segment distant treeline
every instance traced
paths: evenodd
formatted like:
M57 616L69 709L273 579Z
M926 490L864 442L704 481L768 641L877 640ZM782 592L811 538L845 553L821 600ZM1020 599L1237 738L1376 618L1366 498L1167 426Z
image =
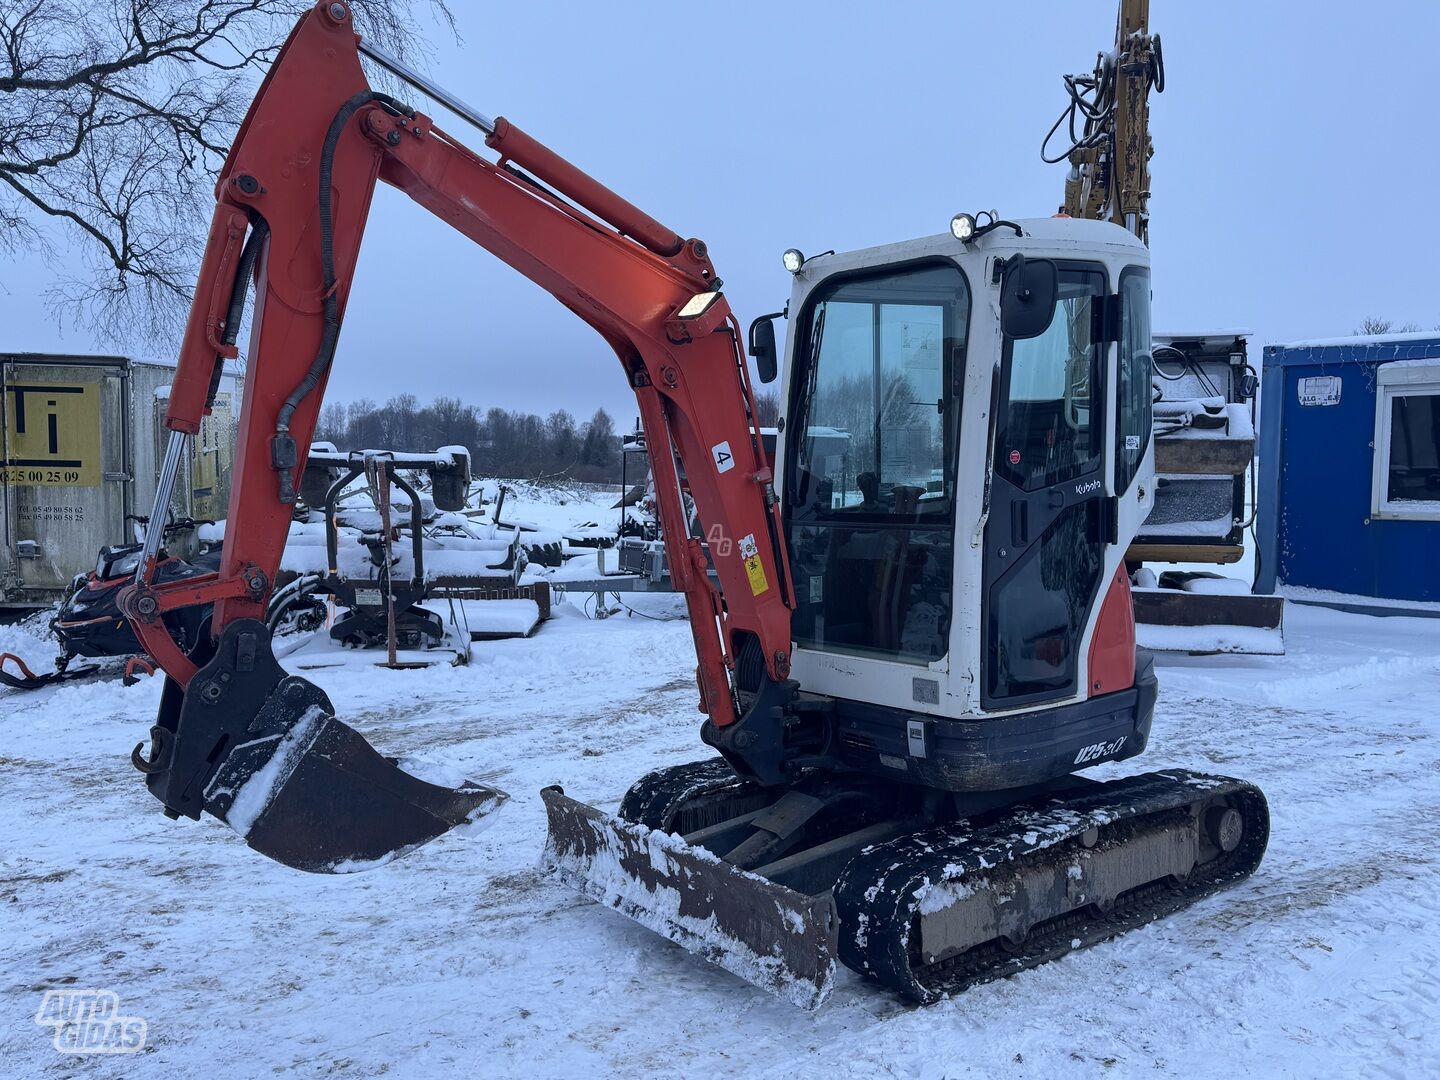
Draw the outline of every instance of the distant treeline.
M610 415L599 408L589 420L580 424L568 411L558 410L544 416L496 408L485 410L456 398L440 397L423 407L413 394L400 394L382 404L366 399L326 406L320 416L315 439L333 442L340 450L381 449L414 452L431 451L445 445L463 445L470 450L475 475L541 480L548 479L606 483L620 481L620 436ZM762 426L773 426L778 415L778 399L773 393L759 394L756 402Z
M559 409L547 417L497 408L482 410L457 398L440 397L424 407L412 394L401 394L380 405L367 399L324 407L315 438L332 442L341 450L373 448L415 452L431 451L446 445L462 445L470 450L475 475L532 479L563 478L591 482L617 482L620 477L620 440L612 418L601 408L586 423L578 423L570 413Z

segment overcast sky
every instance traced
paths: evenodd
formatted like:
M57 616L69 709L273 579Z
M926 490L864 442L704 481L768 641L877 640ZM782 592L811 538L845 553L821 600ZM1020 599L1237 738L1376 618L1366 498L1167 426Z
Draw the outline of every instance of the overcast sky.
M1063 106L1062 73L1087 70L1113 39L1114 0L1031 3L651 3L483 4L452 0L464 43L439 42L429 69L434 78L484 113L506 116L684 235L704 238L741 319L781 307L790 289L780 252L843 250L942 232L958 210L996 209L1011 217L1052 214L1063 194L1064 167L1040 162L1040 140ZM1367 315L1440 325L1438 191L1440 187L1440 5L1428 2L1347 4L1153 1L1152 24L1164 40L1167 92L1152 99L1152 241L1156 329L1253 328L1258 344L1348 334ZM601 404L626 428L636 413L616 360L596 335L541 291L390 189L375 200L328 400L458 394L473 402L544 413L565 407L584 420ZM0 350L106 351L106 344L53 324L40 301L50 270L33 259L0 276ZM427 103L415 102L472 146L481 136ZM135 352L173 356L164 343Z

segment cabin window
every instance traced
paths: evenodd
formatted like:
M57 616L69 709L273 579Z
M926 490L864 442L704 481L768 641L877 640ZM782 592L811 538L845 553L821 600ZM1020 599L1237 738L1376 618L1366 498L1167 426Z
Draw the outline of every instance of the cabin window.
M796 643L805 648L925 664L948 653L951 608L958 396L970 304L969 288L959 268L946 261L840 277L818 287L801 315L787 437L785 500L796 607L792 622Z
M1121 311L1121 334L1118 367L1115 484L1116 495L1123 495L1127 492L1143 461L1152 431L1152 376L1150 294L1150 279L1148 271L1132 266L1122 273L1120 281Z
M1372 485L1372 516L1380 519L1440 520L1440 358L1430 360L1406 361L1380 366L1377 375L1377 401L1375 451Z

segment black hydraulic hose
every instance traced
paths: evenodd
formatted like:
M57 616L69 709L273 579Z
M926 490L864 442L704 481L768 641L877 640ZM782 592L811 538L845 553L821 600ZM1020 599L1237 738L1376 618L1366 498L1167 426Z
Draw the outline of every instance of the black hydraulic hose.
M236 343L243 315L248 287L247 281L253 274L260 248L269 236L269 224L257 214L252 223L252 228L242 252L226 317L226 325L222 340L224 344L231 345Z
M223 344L233 346L237 341L249 287L249 281L253 274L260 250L269 235L269 224L257 216L253 221L251 231L242 250L227 311L224 331L221 339ZM213 407L223 373L224 356L217 354L206 401L207 410Z
M318 351L304 377L288 396L278 412L271 447L272 466L280 475L280 502L292 505L296 500L293 471L299 466L296 444L290 434L290 423L297 406L315 390L327 373L333 361L340 328L334 258L332 183L334 154L340 135L357 110L375 101L398 115L413 116L413 111L391 96L370 89L356 94L342 105L332 120L323 143L318 175L323 285L324 330Z
M1100 53L1093 73L1087 76L1066 74L1063 79L1069 102L1042 141L1041 154L1043 162L1052 164L1064 161L1076 149L1087 149L1096 145L1104 138L1110 126L1113 114L1113 106L1109 101L1114 74L1114 63ZM1047 150L1057 132L1067 122L1071 144L1057 156L1051 157ZM1081 133L1077 133L1076 120L1082 116L1085 122Z

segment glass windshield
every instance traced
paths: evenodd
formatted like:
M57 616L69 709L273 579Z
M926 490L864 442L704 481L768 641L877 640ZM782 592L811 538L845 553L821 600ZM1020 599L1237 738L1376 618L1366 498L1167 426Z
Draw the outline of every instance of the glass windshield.
M955 420L959 413L951 393L962 360L970 298L963 275L949 263L847 279L818 291L801 322L802 344L797 351L787 459L786 514L798 606L793 623L798 643L812 647L923 662L943 657L948 648L953 521Z
M946 351L963 345L969 299L959 270L943 266L845 282L825 292L810 310L803 399L792 417L804 424L797 462L792 463L791 505L804 517L909 516L917 512L947 514L953 489L953 468L946 463Z

